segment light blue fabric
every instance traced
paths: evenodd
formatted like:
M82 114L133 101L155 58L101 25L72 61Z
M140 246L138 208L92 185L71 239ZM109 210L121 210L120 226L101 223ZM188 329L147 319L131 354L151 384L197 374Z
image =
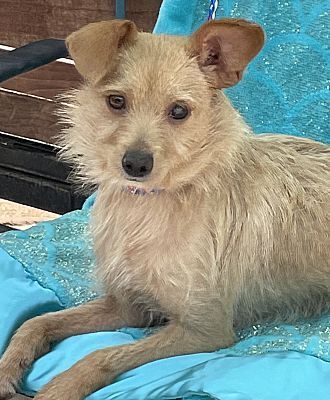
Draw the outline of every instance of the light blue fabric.
M89 397L91 400L114 399L136 400L143 399L182 399L189 400L206 398L225 399L251 399L274 400L280 398L287 400L294 399L303 394L304 400L314 399L323 400L327 399L329 384L326 377L330 375L330 314L317 320L302 322L292 325L259 325L237 333L241 340L233 347L208 354L198 354L176 357L151 363L123 374L114 384L102 389ZM47 233L46 238L40 236L40 227L31 228L22 238L20 232L11 232L0 235L0 241L4 247L0 251L0 354L4 349L15 328L27 319L39 314L63 308L61 302L55 292L54 279L41 279L36 275L41 267L38 263L29 264L30 256L24 259L24 253L16 250L35 246L35 238L39 237L52 254L56 254L63 244L59 237L55 240ZM22 390L27 394L34 394L53 377L92 351L109 346L127 343L140 339L153 332L140 329L126 328L116 332L103 332L72 337L67 339L56 345L52 351L36 361L23 382ZM77 266L77 259L69 254L79 254L79 260L89 259L89 237L81 228L76 231L83 235L70 243L70 251L65 265L70 273L70 283L78 281L80 286L85 285L77 294L84 295L90 288L90 279L83 277ZM57 228L47 228L44 232L58 232L66 239L84 219L86 227L93 199L90 199L82 211L76 211L49 223ZM53 273L57 258L45 257L44 270ZM79 303L84 299L71 292L64 299L68 299L68 305L75 302ZM16 252L22 264L15 259L15 244ZM7 245L11 255L4 250ZM61 260L59 268L64 268ZM63 290L63 285L59 283L59 288ZM30 269L27 273L24 265Z
M0 236L0 246L5 249L7 253L23 264L25 268L41 285L55 291L62 305L66 307L74 306L95 298L96 294L92 274L94 266L94 258L91 240L88 234L88 227L90 207L93 203L94 197L93 195L85 204L82 210L73 211L53 221L40 223L31 229L24 231L9 231Z
M181 399L192 400L209 398L225 400L291 400L303 398L305 400L328 400L330 367L328 363L319 358L291 351L246 356L237 354L233 349L226 349L216 353L182 356L154 362L137 368L122 375L114 384L102 389L87 398L91 400L142 400ZM25 272L24 268L4 251L0 249L0 313L1 317L0 344L0 354L3 350L14 329L27 319L41 313L58 310L62 307L57 297L51 290L43 288L36 282L33 276ZM26 394L33 394L53 377L90 352L107 346L130 343L143 337L144 331L136 329L127 329L120 332L104 332L69 338L56 345L52 351L38 360L24 381L23 388ZM262 340L253 336L246 341L240 342L237 346L253 349L256 344L261 344ZM277 340L275 335L270 339ZM314 337L314 345L318 338Z
M191 33L195 24L196 16L200 13L202 13L201 20L205 19L207 15L206 9L207 5L199 3L209 3L198 0L192 0L185 3L179 0L168 1L164 0L161 6L158 18L154 29L154 33L159 34L182 35L186 35Z
M153 362L135 369L124 374L113 384L89 396L87 400L131 400L198 399L203 398L227 400L294 400L298 399L309 400L329 400L329 364L319 359L294 352L287 352L254 356L228 357L216 353L182 356ZM131 335L120 333L96 333L66 340L59 344L53 351L36 362L25 383L29 387L32 394L59 373L68 368L82 356L108 345L119 345L133 342Z
M0 246L0 355L2 354L6 346L14 331L26 320L47 312L56 311L62 308L58 298L54 292L47 288L40 287L34 276L26 272L20 263L10 256Z
M265 47L250 65L242 82L226 91L233 103L257 133L274 132L296 135L330 143L330 66L330 0L273 0L269 1L259 0L221 0L216 18L225 17L243 18L257 22L264 28L267 36ZM188 35L205 22L209 5L209 0L186 1L176 0L164 0L154 32Z

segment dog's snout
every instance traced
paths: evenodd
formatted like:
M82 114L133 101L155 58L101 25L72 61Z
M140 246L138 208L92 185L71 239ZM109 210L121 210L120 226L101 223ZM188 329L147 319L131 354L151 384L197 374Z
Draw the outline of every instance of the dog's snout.
M122 159L122 166L124 170L128 175L132 177L139 178L146 176L152 171L153 165L153 155L149 152L138 150L131 151L127 151Z

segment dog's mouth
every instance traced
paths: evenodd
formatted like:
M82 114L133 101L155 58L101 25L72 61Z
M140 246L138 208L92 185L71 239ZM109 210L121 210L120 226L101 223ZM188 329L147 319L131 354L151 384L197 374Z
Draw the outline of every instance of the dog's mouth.
M139 186L137 185L142 184L146 181L146 177L127 177L126 175L126 179L129 183L123 187L123 191L128 193L132 195L142 196L149 195L155 195L160 193L165 190L163 188L156 187L152 188L148 188ZM134 183L135 181L137 184L136 186Z
M131 185L129 185L124 187L124 191L133 195L137 195L141 196L148 195L155 195L160 193L165 189L153 188L151 189L147 189Z

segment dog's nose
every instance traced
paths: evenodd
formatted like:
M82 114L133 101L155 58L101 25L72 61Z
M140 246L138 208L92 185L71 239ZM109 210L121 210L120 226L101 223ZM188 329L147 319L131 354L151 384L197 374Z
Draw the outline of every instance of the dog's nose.
M130 176L138 178L139 177L143 177L147 175L152 171L153 165L153 156L151 153L139 150L134 150L132 151L127 151L122 159L122 166L126 173Z

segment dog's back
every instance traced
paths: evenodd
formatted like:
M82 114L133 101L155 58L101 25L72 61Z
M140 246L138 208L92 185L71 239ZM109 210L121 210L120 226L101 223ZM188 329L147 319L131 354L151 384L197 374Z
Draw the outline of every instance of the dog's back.
M261 135L251 137L249 141L253 150L249 153L251 161L245 162L245 170L242 176L250 176L244 185L244 177L241 182L245 190L245 201L248 209L242 235L245 239L241 244L247 253L255 252L249 256L255 260L255 265L250 265L244 277L244 284L237 303L236 324L245 325L262 318L290 320L318 314L330 308L330 184L329 180L330 166L330 149L325 145L310 140L281 135Z

